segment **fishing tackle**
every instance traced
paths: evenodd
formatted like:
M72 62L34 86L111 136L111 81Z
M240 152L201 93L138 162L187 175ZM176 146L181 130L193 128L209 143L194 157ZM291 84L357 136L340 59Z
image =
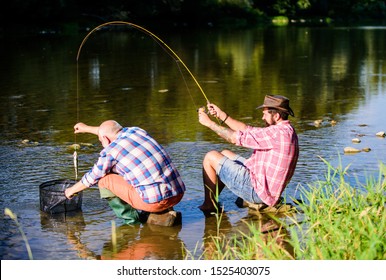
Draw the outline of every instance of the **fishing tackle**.
M177 54L162 40L157 36L153 33L143 27L130 22L122 21L112 21L100 25L91 30L84 38L78 50L76 60L79 61L80 54L83 46L92 33L96 31L101 29L106 26L111 25L128 25L148 35L154 39L164 50L178 62L181 63L186 70L190 75L198 87L202 94L206 100L207 103L210 103L204 91L199 83L195 77L190 70Z
M208 111L206 106L202 106L198 108L197 111L198 113L201 109L204 113L208 114L210 112Z
M184 67L191 77L201 92L206 101L208 105L210 102L201 86L193 74L190 70L182 60L166 43L153 33L143 27L130 22L122 21L110 21L112 22L107 22L100 25L91 30L84 38L79 46L76 58L77 64L77 100L79 99L79 66L78 64L80 55L83 47L86 42L91 35L92 34L106 26L113 25L127 25L132 27L148 35L156 41L175 61L180 63ZM77 180L78 174L78 156L76 150L73 155L74 160L75 176ZM79 122L79 102L77 101L77 121ZM177 64L181 73L180 65L177 62ZM186 84L185 78L183 76L185 84ZM193 97L192 99L194 104Z
M75 180L77 180L78 176L78 155L76 149L73 154L73 160L75 172Z

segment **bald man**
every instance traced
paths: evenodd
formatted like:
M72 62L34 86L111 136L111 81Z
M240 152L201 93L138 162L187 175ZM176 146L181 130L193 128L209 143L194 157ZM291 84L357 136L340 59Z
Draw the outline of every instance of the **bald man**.
M162 213L179 203L185 191L185 186L180 175L165 149L144 130L138 127L123 127L117 122L113 120L108 120L97 126L90 126L83 123L77 123L74 127L75 133L89 133L97 135L104 149L100 153L98 160L89 172L84 175L79 182L65 190L65 196L70 199L74 194L97 184L102 193L112 195L106 195L112 208L117 216L124 219L126 224L132 224L140 221L138 210L150 213Z

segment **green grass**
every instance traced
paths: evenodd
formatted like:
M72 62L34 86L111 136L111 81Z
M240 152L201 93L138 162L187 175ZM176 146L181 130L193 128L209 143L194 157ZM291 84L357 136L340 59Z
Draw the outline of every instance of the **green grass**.
M314 183L302 188L300 197L302 201L298 206L299 211L295 216L289 213L285 219L279 217L271 216L272 222L277 225L268 229L257 223L247 222L248 231L230 235L223 234L209 237L204 241L203 255L199 258L221 260L225 259L234 260L264 259L277 260L287 259L308 260L386 260L386 213L385 209L386 201L386 167L381 163L378 178L368 178L365 184L356 183L353 187L346 180L348 173L348 167L344 168L340 166L335 168L325 161L328 168L325 179Z
M8 208L5 208L4 210L4 214L8 216L15 222L24 241L28 254L30 260L33 260L33 255L27 238L22 228L22 227L17 218L17 215Z
M262 234L258 224L252 223L247 224L249 231L248 233L241 233L238 235L233 235L229 237L224 234L217 236L211 236L204 241L205 247L202 257L203 259L220 260L242 260L265 259L293 259L291 251L285 238L287 234L286 230L282 227Z
M385 210L386 200L386 193L385 166L381 164L378 178L369 178L364 186L359 183L354 187L346 182L347 169L333 168L327 161L328 171L326 179L309 186L308 190L303 190L302 197L307 203L299 205L307 221L304 225L298 225L290 230L291 234L290 242L294 249L295 259L323 259L346 260L372 260L386 259L386 214Z

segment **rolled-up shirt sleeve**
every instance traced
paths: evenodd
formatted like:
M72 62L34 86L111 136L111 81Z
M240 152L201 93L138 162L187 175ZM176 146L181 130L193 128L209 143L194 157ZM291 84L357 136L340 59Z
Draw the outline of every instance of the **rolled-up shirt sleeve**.
M236 140L236 145L248 148L255 149L259 149L268 150L273 148L272 141L274 138L272 131L262 128L247 126L246 130L241 131L237 131Z
M106 174L110 173L112 168L114 164L114 159L111 155L107 154L103 151L102 151L98 159L97 163L95 163L93 167L83 176L81 180L83 184L89 187L97 184L99 180L105 176Z

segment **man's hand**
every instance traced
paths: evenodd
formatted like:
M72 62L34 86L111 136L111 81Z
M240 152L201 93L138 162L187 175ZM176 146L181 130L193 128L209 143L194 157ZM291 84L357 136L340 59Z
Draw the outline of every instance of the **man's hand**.
M74 127L74 133L83 133L88 132L87 129L88 126L85 124L81 122L77 123Z
M72 198L74 194L72 193L71 188L67 188L64 193L67 199L71 199Z
M222 121L227 117L227 114L223 111L216 105L212 103L208 103L207 106L209 113L213 116Z
M80 181L77 182L77 183L70 187L65 190L64 193L66 197L66 198L70 199L79 192L82 191L88 187L85 185Z
M199 122L203 125L208 127L212 122L212 121L208 115L205 111L205 109L206 108L202 107L198 109L198 112Z
M90 126L85 124L81 122L78 122L74 127L74 132L75 134L80 133L90 133L96 135L98 135L99 126Z

